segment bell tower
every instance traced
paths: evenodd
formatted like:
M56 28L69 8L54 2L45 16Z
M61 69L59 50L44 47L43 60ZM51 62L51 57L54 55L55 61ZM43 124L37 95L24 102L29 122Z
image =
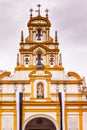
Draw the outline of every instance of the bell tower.
M47 8L45 11L45 16L42 16L41 11L41 6L39 3L37 6L36 14L34 17L33 10L34 9L30 9L30 15L29 19L27 23L28 32L28 36L25 38L22 30L21 33L21 37L19 47L19 52L17 55L17 61L14 74L12 74L8 71L0 71L0 130L17 130L18 126L18 117L21 117L17 115L19 112L22 116L20 120L22 121L22 130L60 130L62 125L60 124L63 124L63 128L65 125L65 130L87 130L87 85L85 81L85 78L81 78L76 72L68 71L70 72L66 73L62 65L62 54L60 53L59 46L58 35L56 30L55 32L55 36L54 38L50 36L50 32L51 24L49 19L48 10ZM23 109L20 113L17 104L18 102L18 97L15 93L19 93L20 91L24 99L20 102L24 104L19 107ZM60 100L59 96L58 95L59 91L61 94L63 93L62 99L63 103L62 105L63 109L61 109ZM62 116L64 116L63 120L65 122L61 123ZM61 115L61 111L63 111L62 113Z
M59 46L57 34L57 31L55 31L55 38L52 38L50 35L50 30L51 24L48 15L48 9L45 10L46 14L43 18L43 16L41 16L41 10L40 12L41 5L39 4L37 5L38 9L35 11L37 12L37 16L33 16L33 9L30 9L30 20L29 18L27 25L29 34L24 40L23 31L21 33L21 39L19 53L20 53L19 57L19 61L18 59L18 56L17 59L18 62L16 67L15 70L22 70L39 69L52 69L63 70L62 64L59 63L60 61Z

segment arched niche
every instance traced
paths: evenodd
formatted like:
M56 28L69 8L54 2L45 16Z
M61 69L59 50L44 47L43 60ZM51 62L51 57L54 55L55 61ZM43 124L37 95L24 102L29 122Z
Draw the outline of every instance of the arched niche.
M41 82L40 81L37 85L37 98L41 99L44 98L44 84Z

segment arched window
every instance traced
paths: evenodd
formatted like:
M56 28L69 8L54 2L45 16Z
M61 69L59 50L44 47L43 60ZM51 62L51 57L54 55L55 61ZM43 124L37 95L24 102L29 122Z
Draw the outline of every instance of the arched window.
M38 28L36 34L36 40L38 41L42 41L42 35L43 37L42 33L42 29L40 28Z
M44 98L44 88L43 83L38 83L37 86L37 98L41 98L39 99Z
M42 62L43 58L41 57L42 53L43 52L39 51L37 53L37 59L36 57L37 63L36 65L38 69L43 68L43 66Z
M54 65L54 55L52 53L50 56L50 65Z
M28 67L29 65L29 54L25 54L24 57L24 63L25 67Z

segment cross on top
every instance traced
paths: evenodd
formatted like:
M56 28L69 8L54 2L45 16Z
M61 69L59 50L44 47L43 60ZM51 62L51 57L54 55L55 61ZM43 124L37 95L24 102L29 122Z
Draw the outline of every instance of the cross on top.
M38 8L39 9L35 11L39 13L37 14L40 15L40 9L41 5L39 3L37 6Z

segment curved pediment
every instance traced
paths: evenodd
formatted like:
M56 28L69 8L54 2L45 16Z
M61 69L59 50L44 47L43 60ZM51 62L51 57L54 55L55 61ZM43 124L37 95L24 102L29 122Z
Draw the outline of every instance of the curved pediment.
M33 71L29 74L29 77L52 77L52 75L49 71L45 70L46 71L42 70L36 70L38 71L35 70Z
M72 76L79 80L81 80L81 77L79 76L80 75L75 72L70 71L72 72L68 72L68 76Z
M6 76L10 76L11 74L11 72L8 72L6 71L0 74L0 79L4 78Z
M47 19L49 18L43 17L39 15L40 16L35 17L31 17L31 19L29 20L27 25L28 27L33 26L46 26L50 27L51 25L50 21Z

